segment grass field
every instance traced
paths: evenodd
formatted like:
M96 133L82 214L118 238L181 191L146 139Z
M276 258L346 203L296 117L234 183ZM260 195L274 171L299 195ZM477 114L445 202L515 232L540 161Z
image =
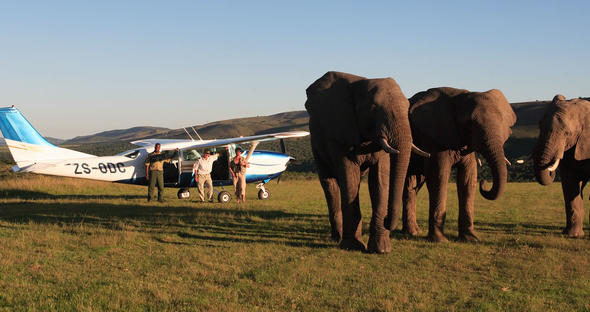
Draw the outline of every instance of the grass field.
M315 178L284 179L280 184L269 183L273 198L263 201L256 200L254 187L249 187L247 204L203 204L175 199L176 190L167 189L165 204L148 204L145 200L146 188L98 182L12 173L3 165L0 175L0 311L24 310L97 311L399 311L460 311L465 310L488 311L590 311L590 238L570 239L560 234L564 221L560 184L545 187L532 183L512 183L501 200L490 202L478 197L476 203L476 227L482 241L474 244L457 242L457 214L455 188L450 189L446 232L452 242L435 244L425 241L425 231L420 238L410 238L398 233L392 235L392 254L374 255L339 250L328 238L329 226L322 190ZM419 222L423 230L427 229L427 194L425 189L419 196ZM363 214L367 220L370 215L368 195L364 184L361 195Z

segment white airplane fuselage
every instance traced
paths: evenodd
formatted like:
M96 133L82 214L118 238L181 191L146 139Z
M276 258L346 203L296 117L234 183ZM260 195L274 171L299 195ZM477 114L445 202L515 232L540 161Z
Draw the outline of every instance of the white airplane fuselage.
M112 156L95 156L65 159L58 159L43 161L37 161L15 169L16 171L96 180L131 184L146 184L145 173L145 160L148 154L149 148L137 148ZM255 151L249 160L249 166L246 171L246 179L247 183L256 182L266 182L279 176L284 172L291 157L282 153L267 151ZM192 167L196 160L187 160L183 159L185 151L181 151L179 157L169 161L178 172L178 179L173 181L167 181L167 186L186 187L194 186L194 176ZM6 143L10 149L40 148L29 144L6 139ZM195 144L195 141L186 140L185 142L179 142L163 144L162 149L181 147ZM231 180L227 171L227 178L214 181L216 185L231 185ZM234 146L229 145L225 152L233 152ZM247 157L248 151L244 151L244 157Z

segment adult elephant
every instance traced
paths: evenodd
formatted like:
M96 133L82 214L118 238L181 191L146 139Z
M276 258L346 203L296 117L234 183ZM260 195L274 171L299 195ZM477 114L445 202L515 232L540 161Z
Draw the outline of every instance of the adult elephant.
M457 168L457 187L459 207L458 229L460 240L478 241L473 224L474 202L476 192L478 153L484 157L491 168L493 179L493 185L490 190L485 190L485 180L481 181L479 189L483 197L489 200L496 200L503 192L507 183L507 160L504 155L503 145L511 133L511 126L516 122L516 116L510 105L501 91L495 89L484 92L471 92L467 90L444 87L440 87L417 93L410 100L410 118L414 142L432 155L429 159L412 156L404 191L403 224L403 232L416 236L421 231L416 222L416 194L425 182L429 192L429 226L428 237L432 242L448 241L444 234L444 227L446 212L447 187L452 166Z
M390 251L389 232L398 220L393 219L395 209L400 210L403 186L412 146L411 132L408 117L409 102L393 78L370 79L350 74L330 71L325 74L306 89L307 99L305 106L310 116L309 126L311 135L311 143L320 181L324 191L328 207L333 239L339 242L340 248L355 250L368 250L369 252L386 253ZM369 171L369 188L372 206L369 241L366 247L362 237L362 225L358 194L361 174Z
M584 235L583 226L584 212L582 194L582 190L590 175L590 101L579 99L567 100L561 95L556 95L547 109L539 124L540 128L539 138L533 153L535 175L538 182L543 185L551 184L555 177L556 170L559 166L565 204L566 220L566 226L563 233L571 237L580 237Z

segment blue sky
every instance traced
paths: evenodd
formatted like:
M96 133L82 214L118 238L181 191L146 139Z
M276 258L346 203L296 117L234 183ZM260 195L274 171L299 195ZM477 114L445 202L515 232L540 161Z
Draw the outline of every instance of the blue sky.
M344 71L369 77L394 77L408 97L422 90L443 85L479 91L498 88L513 102L552 98L558 92L568 97L589 96L590 42L590 2L578 1L293 1L0 1L0 106L16 105L43 135L67 138L101 131L147 125L174 128L230 118L263 115L304 109L306 87L328 70Z

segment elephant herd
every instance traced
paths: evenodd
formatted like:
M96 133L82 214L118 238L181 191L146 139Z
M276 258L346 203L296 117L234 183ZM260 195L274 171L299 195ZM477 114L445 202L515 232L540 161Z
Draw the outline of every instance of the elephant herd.
M458 227L459 240L478 241L473 219L477 182L478 155L482 156L490 167L494 179L491 188L487 189L484 179L479 183L479 191L485 199L494 200L501 196L507 185L507 160L502 149L516 121L516 115L502 92L496 89L480 92L444 87L428 89L407 99L394 79L390 78L369 79L351 74L329 71L305 89L308 97L305 105L310 117L311 144L320 182L327 202L332 238L344 249L383 253L390 252L390 232L397 227L402 209L402 232L415 236L421 231L416 222L416 195L425 183L429 193L429 240L439 242L448 240L444 233L447 187L452 166L458 168L456 178L459 208ZM581 195L583 187L590 174L590 102L581 99L567 100L562 95L556 95L540 123L541 132L533 154L535 174L540 184L547 185L553 181L556 168L560 166L567 221L564 233L575 237L583 235L584 212ZM362 222L359 201L360 177L367 173L372 212L367 245L362 238Z

